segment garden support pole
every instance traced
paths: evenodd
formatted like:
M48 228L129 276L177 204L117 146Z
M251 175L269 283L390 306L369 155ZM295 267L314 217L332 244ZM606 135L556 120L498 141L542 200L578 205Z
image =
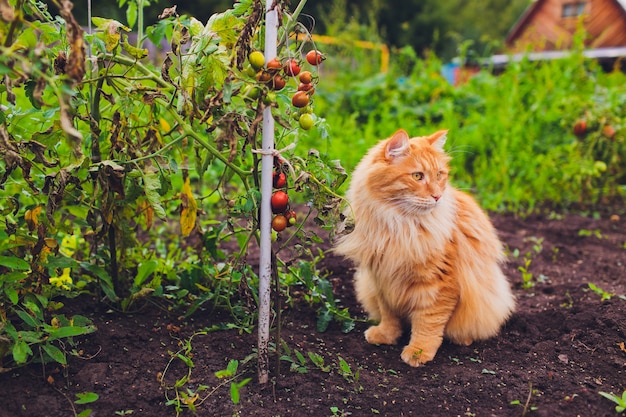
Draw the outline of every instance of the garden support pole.
M271 208L270 203L272 192L272 180L274 140L274 121L271 111L271 106L266 106L263 113L262 148L261 195L260 236L259 292L258 327L258 375L259 383L263 385L268 383L269 363L268 347L269 341L270 310L271 296L270 289L272 268L271 257ZM266 61L276 57L277 49L278 16L275 7L279 7L271 0L266 0L266 18L265 53Z

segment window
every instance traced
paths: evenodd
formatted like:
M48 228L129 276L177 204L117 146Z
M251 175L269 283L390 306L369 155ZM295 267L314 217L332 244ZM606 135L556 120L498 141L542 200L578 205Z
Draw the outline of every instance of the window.
M563 4L562 11L562 18L572 17L576 17L582 15L585 11L586 2L576 2L574 3L567 3Z

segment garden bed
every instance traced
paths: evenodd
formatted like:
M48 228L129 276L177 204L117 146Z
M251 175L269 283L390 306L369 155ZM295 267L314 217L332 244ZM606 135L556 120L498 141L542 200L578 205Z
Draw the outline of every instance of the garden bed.
M626 388L626 215L622 213L608 213L599 220L577 215L536 215L523 219L508 215L493 215L493 220L509 252L509 261L504 270L513 284L519 308L498 337L466 347L444 343L434 361L419 368L410 368L400 360L401 346L373 346L366 343L362 335L368 324L360 320L349 334L333 323L324 334L316 331L316 312L302 301L285 308L282 318L282 338L289 350L282 353L296 364L282 359L279 376L274 368L271 384L262 388L255 382L255 360L243 363L256 346L256 336L236 329L213 331L190 338L195 332L223 322L228 316L198 312L188 320L150 303L141 311L130 314L112 312L89 296L67 301L67 309L90 317L98 329L96 333L80 338L67 366L34 364L0 375L0 416L69 416L90 408L93 416L135 415L156 416L177 415L173 405L166 405L168 398L176 403L175 390L165 389L188 372L188 366L180 359L171 360L170 352L181 352L193 365L187 388L199 394L193 403L199 416L329 416L333 415L442 416L576 416L616 416L615 404L598 393L611 392L621 395ZM350 264L329 254L318 267L330 272L337 299L357 318L365 318L353 296ZM225 369L232 359L240 360L238 383L248 376L253 379L240 389L239 405L233 405L229 379L217 379L215 372ZM75 404L77 393L96 393L99 399L89 404ZM519 268L525 268L527 285ZM181 415L193 415L187 408Z

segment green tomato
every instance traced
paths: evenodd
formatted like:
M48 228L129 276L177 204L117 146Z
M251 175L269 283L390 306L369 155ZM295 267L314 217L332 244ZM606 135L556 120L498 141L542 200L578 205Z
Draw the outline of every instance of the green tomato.
M249 54L248 58L250 63L253 68L257 70L257 71L261 69L265 63L265 59L264 54L258 51L254 51Z
M270 105L275 102L276 102L276 93L272 92L274 91L269 91L263 99L264 104L269 105Z
M313 127L315 120L314 122L314 117L309 113L305 113L301 115L300 114L299 123L301 128L305 130L309 130Z
M249 98L247 99L255 100L259 97L260 91L258 87L250 85L245 85L242 89L242 94L244 98Z

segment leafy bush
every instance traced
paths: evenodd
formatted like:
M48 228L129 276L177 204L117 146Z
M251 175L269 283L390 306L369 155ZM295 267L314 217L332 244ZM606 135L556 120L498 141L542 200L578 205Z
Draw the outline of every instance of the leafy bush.
M188 315L200 308L227 308L240 327L248 332L254 322L257 276L245 257L259 236L260 170L260 134L263 111L270 109L276 122L276 147L286 149L275 156L275 170L289 175L284 191L297 192L292 202L308 202L291 231L280 233L276 244L277 264L285 266L278 253L294 238L304 246L316 237L302 226L309 215L328 225L325 219L337 213L339 198L333 191L346 177L340 165L309 149L294 151L288 145L303 137L324 132L321 120L308 132L299 127L296 116L313 111L313 102L301 111L290 104L298 83L279 69L252 68L247 58L250 51L264 49L263 4L249 0L236 3L233 8L211 17L206 25L166 8L158 23L148 28L138 27L139 40L130 44L128 33L132 28L112 19L94 17L95 33L86 36L72 15L70 1L59 2L61 19L53 17L42 3L28 0L11 7L12 18L0 22L2 53L0 60L2 106L0 110L0 210L5 218L0 233L0 358L13 354L13 364L21 365L37 354L34 347L60 363L61 356L52 342L94 330L85 318L48 317L60 304L51 300L91 292L116 309L135 312L149 300L183 307ZM279 58L296 58L304 67L303 56L312 46L310 40L292 41L290 36L295 29L306 32L289 13L282 14ZM143 32L157 45L166 40L172 48L154 64L143 46ZM132 10L131 26L142 23L141 8ZM277 88L276 76L286 77L285 88ZM274 83L258 81L268 74Z
M581 50L577 50L565 59L537 62L526 59L511 63L502 74L494 75L487 67L460 86L451 86L441 75L441 62L433 56L421 61L404 49L388 73L362 78L353 75L345 77L329 92L323 91L319 107L324 109L333 143L329 150L330 156L341 159L349 172L370 146L402 127L414 135L426 134L438 129L450 129L448 149L453 156L453 180L460 188L471 189L487 209L526 212L545 204L563 207L574 205L591 206L609 201L622 200L626 194L626 127L624 123L625 74L618 71L606 73L595 62L584 57ZM586 120L587 131L578 137L572 129L577 120Z

